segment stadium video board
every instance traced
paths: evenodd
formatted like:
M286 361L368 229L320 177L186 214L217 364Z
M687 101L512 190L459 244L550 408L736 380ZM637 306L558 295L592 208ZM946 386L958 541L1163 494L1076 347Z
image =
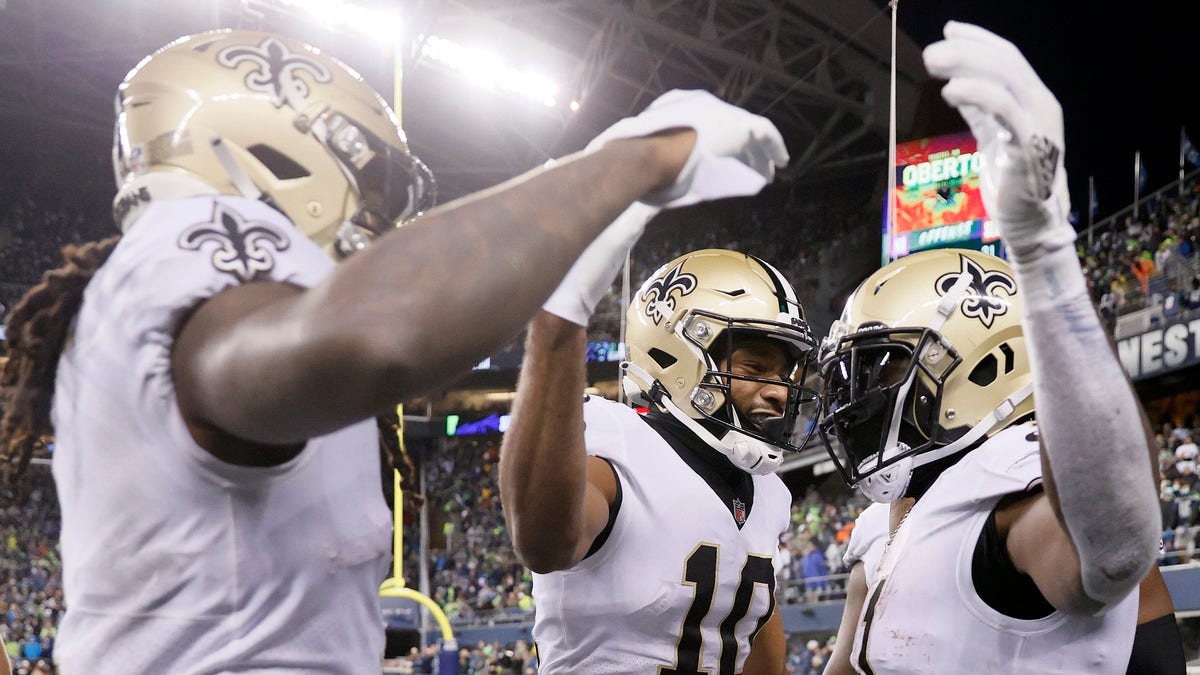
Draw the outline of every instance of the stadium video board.
M976 152L976 141L968 131L898 143L896 148L895 189L892 196L894 209L893 223L884 223L883 260L885 264L910 253L927 249L955 247L973 249L1005 258L996 225L987 217L980 192L979 156Z

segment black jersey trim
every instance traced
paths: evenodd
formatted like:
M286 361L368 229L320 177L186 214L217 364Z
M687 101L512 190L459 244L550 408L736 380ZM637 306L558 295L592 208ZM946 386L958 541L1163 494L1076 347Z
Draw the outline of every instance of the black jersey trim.
M710 488L727 509L739 531L749 519L754 502L754 483L751 475L733 465L728 459L711 448L675 419L666 414L652 412L641 416L677 454ZM739 523L735 515L734 500L738 500L744 504L745 518Z
M623 491L619 473L616 470L611 461L606 458L598 457L607 463L612 472L616 483L616 495L613 501L609 506L608 520L603 530L597 535L588 551L583 558L585 560L590 557L601 549L608 539L614 526L622 501Z

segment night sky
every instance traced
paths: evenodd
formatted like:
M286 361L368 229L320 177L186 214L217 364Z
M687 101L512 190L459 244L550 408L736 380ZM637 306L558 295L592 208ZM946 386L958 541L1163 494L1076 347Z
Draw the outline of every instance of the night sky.
M1147 176L1147 192L1163 187L1178 178L1180 126L1185 126L1192 142L1200 148L1200 78L1196 77L1200 60L1200 26L1197 8L1181 9L1196 3L1153 0L1102 7L1100 2L1057 0L972 1L954 0L899 0L898 25L922 46L939 39L945 20L954 19L979 24L1015 42L1063 105L1066 130L1066 163L1074 208L1084 226L1087 221L1088 176L1094 176L1099 205L1096 220L1130 205L1134 197L1134 155L1140 149Z

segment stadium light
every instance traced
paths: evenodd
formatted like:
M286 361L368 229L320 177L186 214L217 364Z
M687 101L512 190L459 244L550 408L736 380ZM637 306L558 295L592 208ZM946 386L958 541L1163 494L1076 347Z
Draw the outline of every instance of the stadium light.
M490 90L501 90L517 94L548 107L556 107L558 85L537 73L527 70L523 71L502 63L496 55L486 51L468 48L448 39L433 35L422 38L421 55L446 67Z
M383 44L395 44L401 37L403 24L397 10L379 10L360 6L345 0L275 0L281 5L303 11L322 24L333 26L343 26L360 32Z
M508 92L536 102L549 108L558 106L559 85L539 73L505 64L495 53L467 47L452 40L436 35L418 37L421 57L437 63L488 90ZM242 0L245 5L250 6L270 2L277 7L308 15L313 21L328 26L343 28L361 33L383 44L395 45L403 36L403 23L398 12L360 6L349 0ZM579 109L578 101L570 101L569 108L573 113ZM399 82L400 65L398 60L396 81ZM401 52L397 50L397 60Z

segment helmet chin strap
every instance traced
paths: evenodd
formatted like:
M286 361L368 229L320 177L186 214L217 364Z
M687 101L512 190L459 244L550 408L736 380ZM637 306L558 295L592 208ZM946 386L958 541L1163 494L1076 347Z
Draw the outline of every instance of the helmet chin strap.
M856 485L872 502L887 503L894 501L904 495L912 476L913 470L950 456L971 446L1012 416L1018 406L1033 394L1033 384L1029 383L1020 388L989 413L960 438L944 446L913 456L905 457L892 465L860 481ZM892 441L883 453L884 461L910 449L904 442ZM894 432L889 431L889 440Z
M725 456L739 469L755 475L763 475L774 473L782 462L782 449L734 430L728 430L720 440L710 431L679 408L656 381L643 369L631 362L621 364L628 374L623 379L623 387L632 400L648 400L667 412L708 445ZM650 384L648 395L637 380ZM631 388L637 392L638 396L631 395Z
M880 503L891 503L904 495L911 480L913 470L950 456L974 444L1012 415L1016 408L1032 394L1034 386L1030 383L1019 389L1003 401L960 438L944 446L915 455L906 457L860 481L855 485L871 500ZM898 441L902 407L916 377L916 368L898 392L881 461L886 461L911 449L908 445ZM964 274L960 276L942 298L928 327L940 335L940 330L970 287L970 277ZM914 359L922 358L925 354L913 354Z
M225 170L237 190L245 197L250 199L259 200L264 198L264 194L253 181L225 144L222 138L218 137L211 141L212 149L219 162Z

